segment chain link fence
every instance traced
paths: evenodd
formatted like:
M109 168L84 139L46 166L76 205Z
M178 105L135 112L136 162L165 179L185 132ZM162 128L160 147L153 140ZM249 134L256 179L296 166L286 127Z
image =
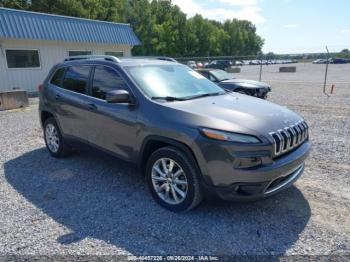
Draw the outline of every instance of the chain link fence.
M319 92L323 92L327 95L341 89L341 93L350 94L350 60L344 59L337 59L331 54L323 53L317 54L289 55L277 55L271 56L267 55L251 56L228 56L206 57L188 57L174 58L179 62L188 65L193 68L218 68L233 72L234 77L238 78L261 81L267 82L273 86L286 86L290 88L303 85L308 86L313 86L315 91ZM230 67L237 70L230 70L227 66L229 60Z

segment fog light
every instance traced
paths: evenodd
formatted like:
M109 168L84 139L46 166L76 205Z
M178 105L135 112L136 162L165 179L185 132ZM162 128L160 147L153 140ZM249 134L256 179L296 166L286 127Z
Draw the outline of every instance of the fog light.
M262 161L260 157L243 157L245 158L240 158L236 160L235 168L245 168L254 167L260 165L261 165Z

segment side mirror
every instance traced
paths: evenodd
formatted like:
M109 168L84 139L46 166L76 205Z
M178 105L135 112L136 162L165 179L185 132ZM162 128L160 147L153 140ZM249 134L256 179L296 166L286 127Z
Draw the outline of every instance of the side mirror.
M112 90L106 93L106 101L109 103L129 103L131 102L131 98L129 92L125 90L121 89L119 90Z

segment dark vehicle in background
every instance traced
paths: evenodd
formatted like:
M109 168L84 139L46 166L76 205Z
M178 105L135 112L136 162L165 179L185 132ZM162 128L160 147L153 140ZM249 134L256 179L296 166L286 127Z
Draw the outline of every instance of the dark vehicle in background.
M314 64L326 64L327 62L331 64L345 64L350 63L350 59L342 58L329 58L327 59L317 59L312 62Z
M330 61L330 63L335 64L346 64L350 62L350 61L349 59L341 58L331 58Z
M206 67L206 68L210 68L217 69L225 70L230 67L234 65L234 63L230 60L214 60L210 62Z
M217 84L224 89L244 94L257 97L259 98L266 99L268 94L271 90L271 86L267 83L250 80L240 79L235 78L230 74L225 71L217 69L197 69L196 71L208 79Z
M55 158L66 156L74 148L86 145L105 151L122 159L138 165L144 174L152 196L161 206L176 212L189 210L197 206L203 198L219 198L227 200L254 200L269 197L292 185L301 175L304 169L304 163L310 149L308 126L302 117L284 107L259 99L236 93L226 91L187 66L177 63L152 59L136 59L118 58L111 56L84 56L60 63L53 67L39 90L39 114L47 150Z

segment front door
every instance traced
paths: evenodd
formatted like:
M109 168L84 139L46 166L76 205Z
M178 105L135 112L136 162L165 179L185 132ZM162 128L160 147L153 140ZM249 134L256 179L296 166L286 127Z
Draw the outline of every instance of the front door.
M132 158L134 146L136 142L136 132L137 128L136 124L137 116L137 108L129 105L128 103L107 103L105 99L107 91L122 89L129 91L131 94L131 91L120 75L117 70L108 66L96 65L93 72L89 102L92 108L89 112L89 141L97 146L112 152L126 160Z

